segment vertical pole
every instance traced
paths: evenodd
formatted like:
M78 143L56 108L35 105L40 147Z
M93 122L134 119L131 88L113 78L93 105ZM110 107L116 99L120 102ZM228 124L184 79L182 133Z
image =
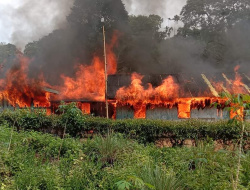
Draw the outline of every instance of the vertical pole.
M107 64L106 49L106 45L105 32L105 28L103 24L103 33L104 49L104 53L105 69L105 96L106 112L106 117L109 118L108 111L108 107L107 92L107 84L108 80L107 73Z

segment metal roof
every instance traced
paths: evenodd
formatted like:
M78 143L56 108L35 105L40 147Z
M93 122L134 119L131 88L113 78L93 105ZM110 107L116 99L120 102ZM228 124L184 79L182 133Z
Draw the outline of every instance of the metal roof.
M164 79L169 76L169 75L173 77L175 81L180 87L180 96L183 97L192 97L205 96L203 95L209 96L213 96L209 89L208 85L206 83L202 77L201 74L179 73L177 74L172 74L150 75L144 75L143 79L142 80L142 84L147 90L148 85L146 84L150 83L155 87L161 85ZM131 83L131 75L129 74L122 74L120 75L109 75L108 78L108 98L110 99L114 99L116 94L117 90L122 87L128 87ZM226 81L222 74L223 73L204 73L211 83L212 80L216 82L222 81L226 84ZM247 75L240 73L240 75L242 78L242 82L248 86L249 88L250 86L250 81ZM232 72L228 73L225 73L228 79L233 80L235 79L235 73ZM246 89L246 93L248 93L247 91Z

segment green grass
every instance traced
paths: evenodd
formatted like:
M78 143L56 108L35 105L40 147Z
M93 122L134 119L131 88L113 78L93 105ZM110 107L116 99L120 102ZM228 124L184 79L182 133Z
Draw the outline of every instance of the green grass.
M18 189L22 190L29 189L52 189L87 189L91 190L100 189L154 189L158 190L183 189L232 189L232 180L235 174L237 157L236 152L226 150L214 151L214 146L212 142L205 141L201 141L197 147L188 148L184 147L166 148L159 148L152 144L141 144L136 141L129 139L118 133L109 133L102 136L97 135L90 139L76 139L68 136L63 140L52 135L35 132L14 131L11 143L10 150L8 151L11 133L12 129L3 125L0 129L0 189ZM240 174L240 189L250 189L250 152L245 152L242 158L242 164ZM58 160L58 153L62 143L60 158Z

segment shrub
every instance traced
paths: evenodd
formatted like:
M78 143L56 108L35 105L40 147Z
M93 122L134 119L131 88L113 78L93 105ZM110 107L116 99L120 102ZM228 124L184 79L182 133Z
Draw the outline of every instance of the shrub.
M88 116L82 114L75 104L71 104L69 105L63 105L60 109L62 113L61 115L56 115L46 116L46 114L42 112L32 112L25 110L18 110L13 112L9 111L5 111L0 114L0 124L7 124L12 127L14 124L17 129L32 130L55 133L63 137L64 131L73 137L80 136L89 136L89 133L102 135L107 133L110 130L123 134L128 137L139 140L140 142L147 143L153 142L160 138L171 138L176 145L181 145L185 139L194 139L203 140L209 138L215 140L219 139L225 141L239 139L241 129L237 124L224 121L209 122L197 120L171 121L137 119L117 120ZM250 139L250 123L247 123L244 135L244 139Z
M170 172L166 170L167 169L163 166L161 166L155 165L151 163L149 164L144 166L138 175L143 180L144 184L149 184L151 184L149 185L147 185L146 185L146 189L150 189L165 190L179 190L184 189L184 184L181 179L177 179L175 173L171 171ZM151 187L151 186L149 186L152 185L152 188Z
M88 141L86 145L86 149L85 151L88 155L92 156L96 156L96 158L99 158L102 163L105 164L109 164L113 165L115 160L116 160L118 154L124 149L125 149L128 143L126 139L125 140L121 134L117 134L109 133L107 135L103 137L104 136L99 135L94 138L91 142Z

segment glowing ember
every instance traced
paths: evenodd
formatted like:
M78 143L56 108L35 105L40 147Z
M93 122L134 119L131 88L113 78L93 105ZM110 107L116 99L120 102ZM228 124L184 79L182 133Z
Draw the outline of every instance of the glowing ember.
M84 114L90 114L90 103L82 103L81 105L81 109Z
M178 118L184 118L182 119L189 118L190 118L190 109L191 111L190 104L188 103L181 103L179 104L178 105Z

